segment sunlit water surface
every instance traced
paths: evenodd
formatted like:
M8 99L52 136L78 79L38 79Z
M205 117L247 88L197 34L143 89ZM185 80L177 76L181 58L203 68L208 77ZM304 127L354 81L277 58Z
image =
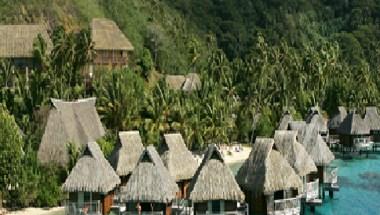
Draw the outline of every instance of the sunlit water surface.
M327 192L322 206L316 208L315 215L380 215L380 154L371 154L367 159L365 156L352 159L336 159L332 164L339 167L339 175L338 179L340 187L340 191L334 193L334 198L330 199ZM232 171L236 174L242 163L235 163L230 165ZM311 213L307 210L306 215Z

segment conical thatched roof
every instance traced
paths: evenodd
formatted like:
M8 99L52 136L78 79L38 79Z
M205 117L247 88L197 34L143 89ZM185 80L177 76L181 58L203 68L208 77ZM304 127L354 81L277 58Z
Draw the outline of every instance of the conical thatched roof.
M298 132L297 137L299 142L304 146L306 150L317 166L325 166L331 163L331 161L335 159L334 155L331 151L322 137L319 133L319 125L316 123L311 123L307 124L303 121L298 121L294 122L291 122L289 126L291 130L294 130Z
M116 174L111 166L108 162L104 157L102 152L100 148L96 142L89 142L86 147L83 153L70 173L62 187L63 191L70 192L101 192L106 193L114 189L118 185L120 184L120 178Z
M82 99L72 102L67 102L55 99L51 99L53 106L49 114L48 119L38 152L38 159L43 164L55 163L64 167L67 164L69 159L67 149L67 144L71 143L78 148L90 142L95 141L104 135L105 132L95 107L96 98L89 98L87 99Z
M47 45L47 50L49 54L52 48L52 43L48 34L47 27L43 25L0 25L0 58L33 58L33 49L34 51L33 45L39 34L42 36Z
M366 107L366 111L365 115L364 120L365 121L368 126L369 124L370 130L376 131L374 130L380 130L380 117L378 113L377 107L373 106L371 107Z
M126 186L121 187L121 200L129 202L141 202L164 203L168 203L172 202L175 198L176 192L178 191L178 187L173 179L165 168L157 152L153 146L149 146L144 150L136 167L133 171Z
M289 122L294 120L293 119L293 118L290 112L286 111L283 115L278 126L278 129L276 130L288 130Z
M167 85L169 89L176 90L181 90L184 83L186 79L185 76L181 75L166 75L165 78L165 82Z
M190 73L186 75L186 79L183 85L182 90L188 92L198 90L201 88L201 81L199 75L196 73Z
M135 50L131 43L128 39L119 28L114 21L108 19L102 18L94 18L91 23L92 39L94 46L94 50L121 50L130 51Z
M191 200L195 202L199 202L211 200L220 200L243 201L244 199L244 195L239 186L235 180L234 176L231 170L224 162L223 158L218 150L215 145L210 145L203 159L202 163L198 169L191 183L189 191L189 195Z
M370 134L370 128L369 126L364 119L361 118L361 116L355 113L349 113L340 125L337 131L338 131L339 134L348 135L366 135Z
M288 162L293 168L298 175L302 176L306 176L306 175L317 171L317 167L312 159L305 149L304 146L297 142L297 131L275 131L274 139L275 147Z
M164 137L165 141L164 142L163 152L161 156L162 160L172 176L176 181L187 180L192 178L197 170L198 164L191 152L187 148L181 134L176 133L174 134L165 134Z
M305 119L306 122L309 123L310 123L310 122L314 115L318 115L322 114L322 110L321 109L319 106L313 106L309 108L308 113Z
M116 172L120 176L125 176L129 175L136 166L142 153L144 149L140 135L138 131L125 131L123 132L119 132L119 136L120 144L117 145L112 153L110 158L110 162Z
M196 73L190 73L185 76L183 75L166 75L165 78L165 82L167 85L169 89L178 90L182 90L186 92L194 91L195 90L199 90L201 87L201 81L199 75Z
M338 108L338 113L335 115L329 120L328 125L329 129L337 129L343 121L347 115L347 112L345 108L346 107L340 106Z
M248 159L244 163L237 173L236 180L243 190L247 190L256 195L267 194L282 190L287 190L291 188L300 188L302 185L300 178L295 172L288 162L281 155L277 150L273 150L274 140L267 138L257 138L253 146Z

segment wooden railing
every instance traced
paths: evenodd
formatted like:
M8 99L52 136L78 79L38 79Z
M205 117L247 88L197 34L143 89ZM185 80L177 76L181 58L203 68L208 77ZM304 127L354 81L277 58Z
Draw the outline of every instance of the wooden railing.
M272 212L268 212L269 215L299 215L301 210L301 202L300 197L297 197L293 198L277 200L274 201L274 211Z
M311 200L313 200L319 198L319 179L314 180L316 181L306 183L306 193L305 191L306 196L306 200L307 202Z
M355 138L354 141L354 147L359 150L369 150L372 145L372 141L371 143L370 139L366 138Z
M100 201L94 201L92 202L85 202L80 204L76 202L66 202L65 207L65 214L68 215L101 215L102 213L101 209L101 205Z

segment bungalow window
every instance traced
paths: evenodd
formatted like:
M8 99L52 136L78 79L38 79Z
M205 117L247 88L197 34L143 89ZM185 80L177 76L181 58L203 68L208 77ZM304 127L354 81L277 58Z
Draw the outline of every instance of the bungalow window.
M222 200L216 200L212 201L209 201L208 204L208 211L211 213L224 213L224 201Z

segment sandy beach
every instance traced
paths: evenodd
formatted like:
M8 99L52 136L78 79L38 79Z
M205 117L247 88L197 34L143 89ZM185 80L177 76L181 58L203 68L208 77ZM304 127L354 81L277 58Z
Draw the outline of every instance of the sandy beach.
M236 163L245 161L248 158L251 151L251 147L249 147L243 146L241 151L237 152L231 149L229 154L226 150L223 150L223 154L224 156L225 162L229 164L232 163Z
M64 215L64 208L62 207L56 207L47 209L41 208L26 208L18 211L14 211L6 213L4 214L9 215Z

